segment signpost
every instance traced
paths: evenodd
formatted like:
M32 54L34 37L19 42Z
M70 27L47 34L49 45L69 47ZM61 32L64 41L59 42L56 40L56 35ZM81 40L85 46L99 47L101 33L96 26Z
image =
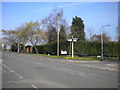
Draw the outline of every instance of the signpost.
M61 55L62 54L66 55L67 53L66 49L65 51L61 51Z
M72 42L72 59L74 56L74 42L77 42L78 38L73 38L73 37L72 35L72 39L68 39L68 41Z

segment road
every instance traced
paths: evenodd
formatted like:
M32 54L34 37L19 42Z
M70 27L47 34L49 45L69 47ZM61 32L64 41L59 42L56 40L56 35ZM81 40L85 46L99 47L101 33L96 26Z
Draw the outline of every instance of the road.
M19 54L17 53L3 52L2 60L3 58L2 67L2 72L3 88L118 88L118 76L117 63L115 62L108 62L110 61L102 62L82 62L82 61L78 63L79 62L71 62L71 60L58 59L45 57L36 55Z

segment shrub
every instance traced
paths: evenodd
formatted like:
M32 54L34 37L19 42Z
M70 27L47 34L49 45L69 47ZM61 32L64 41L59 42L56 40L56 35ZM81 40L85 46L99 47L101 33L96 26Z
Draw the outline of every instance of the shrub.
M78 42L74 42L74 54L77 55L84 53L89 55L94 56L101 55L101 44L100 42L96 42L80 41L76 41ZM54 42L43 45L38 45L37 47L40 54L52 54L56 55L57 53L57 43L56 41ZM107 56L118 56L118 51L119 53L118 47L118 45L119 47L118 42L107 42L109 43L104 43L104 55ZM70 42L69 42L65 40L60 40L60 52L61 50L65 50L69 53L67 54L71 53L71 49ZM33 51L34 53L34 49L33 47Z

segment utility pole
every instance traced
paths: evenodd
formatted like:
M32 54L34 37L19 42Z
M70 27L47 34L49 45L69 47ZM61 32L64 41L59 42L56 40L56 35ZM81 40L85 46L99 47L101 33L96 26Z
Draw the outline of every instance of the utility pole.
M57 23L58 26L57 39L57 56L59 56L59 33L60 29L59 24L60 15L59 13L57 18L58 24Z
M18 44L18 53L19 51L19 42Z
M72 59L74 56L74 50L73 45L74 47L73 43L74 45L73 39L73 35L72 37Z
M100 31L101 29L101 60L103 60L103 55L104 57L103 52L103 46L104 48L103 43L103 28L111 25L103 25L105 26L101 26Z
M101 27L101 58L103 61L103 31Z

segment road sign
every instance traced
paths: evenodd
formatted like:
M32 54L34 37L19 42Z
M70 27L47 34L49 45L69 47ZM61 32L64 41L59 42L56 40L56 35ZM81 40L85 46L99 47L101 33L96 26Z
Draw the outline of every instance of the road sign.
M72 39L68 39L68 41L72 41Z
M61 54L67 54L67 51L61 51Z

